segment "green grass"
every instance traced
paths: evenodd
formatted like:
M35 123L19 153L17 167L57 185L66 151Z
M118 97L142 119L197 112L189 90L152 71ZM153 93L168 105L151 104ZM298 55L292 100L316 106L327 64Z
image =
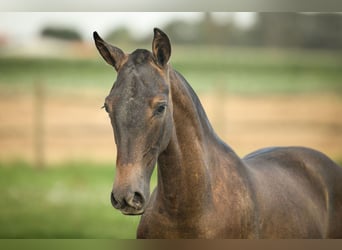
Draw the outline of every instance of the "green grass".
M194 88L198 91L205 91L217 88L235 93L275 93L320 92L325 91L342 93L342 52L289 50L225 48L219 47L174 47L171 62L174 68L181 72ZM76 88L87 86L109 89L114 81L116 72L99 57L92 59L17 58L5 57L0 57L0 85L16 87L21 89L30 86L33 82L41 81L51 86Z
M134 238L139 220L139 216L124 216L113 208L109 200L114 174L114 167L110 165L101 165L76 163L54 166L40 170L24 163L17 162L9 164L0 164L0 186L1 190L0 211L0 238ZM155 176L151 184L155 186Z

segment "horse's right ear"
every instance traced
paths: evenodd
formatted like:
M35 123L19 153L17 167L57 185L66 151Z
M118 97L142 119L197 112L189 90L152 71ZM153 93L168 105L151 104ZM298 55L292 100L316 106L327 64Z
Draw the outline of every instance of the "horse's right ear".
M118 71L124 62L126 58L126 56L124 52L120 49L107 43L99 36L97 32L93 32L93 39L94 37L95 44L99 52L106 62L114 67L116 71Z
M152 44L152 50L155 61L159 67L163 68L168 62L170 58L171 54L171 46L170 41L168 37L164 32L157 28L154 28L154 36Z

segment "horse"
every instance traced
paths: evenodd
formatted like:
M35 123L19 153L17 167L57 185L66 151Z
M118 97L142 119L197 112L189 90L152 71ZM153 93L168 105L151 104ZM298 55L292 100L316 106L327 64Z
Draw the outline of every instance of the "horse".
M104 108L109 115L117 148L116 173L110 199L113 207L121 211L125 215L141 215L137 231L137 238L262 238L342 238L342 168L322 153L305 147L272 147L258 150L241 158L226 144L218 137L210 123L198 97L184 77L172 67L169 61L171 54L171 44L167 34L155 27L151 50L137 49L130 54L126 54L119 48L103 40L97 32L93 33L96 47L104 60L116 70L117 78L104 103ZM156 164L157 166L157 186L150 196L149 183Z

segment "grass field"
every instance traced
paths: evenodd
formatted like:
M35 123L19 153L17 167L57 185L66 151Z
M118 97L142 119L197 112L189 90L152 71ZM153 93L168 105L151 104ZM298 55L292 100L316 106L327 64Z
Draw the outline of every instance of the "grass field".
M204 48L200 47L190 48L176 47L171 58L171 63L175 69L181 72L197 91L208 91L218 86L232 93L289 93L327 91L342 92L341 80L342 76L342 52L316 51L279 50L253 49L246 49ZM62 87L80 88L86 86L109 89L114 80L116 73L99 57L88 59L73 59L23 58L0 57L0 85L15 87L26 90L34 83L39 81L58 89Z
M0 238L134 238L139 218L135 217L123 216L111 206L109 197L111 189L111 185L115 172L113 166L104 164L72 163L59 165L55 165L51 168L40 170L22 162L0 165L0 186L1 190L0 213ZM151 186L156 184L154 176Z
M1 189L0 210L0 238L134 238L139 218L123 216L112 208L109 197L114 176L115 148L112 132L107 115L100 108L117 74L99 57L83 59L0 57L0 185ZM223 48L194 48L174 47L172 58L173 67L182 73L198 93L211 121L219 135L233 147L241 156L257 148L272 145L303 145L316 148L326 153L341 164L342 160L342 52L310 51ZM34 131L34 85L40 82L45 88L44 107L44 156L47 167L38 170L34 164L35 160L34 149L35 142ZM155 176L151 185L155 185Z

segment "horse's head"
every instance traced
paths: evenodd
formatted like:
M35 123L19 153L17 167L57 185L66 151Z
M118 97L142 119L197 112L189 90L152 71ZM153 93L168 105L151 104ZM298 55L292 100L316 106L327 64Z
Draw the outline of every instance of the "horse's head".
M170 40L160 29L154 29L154 36L152 44L152 53L146 50L138 49L131 54L126 54L120 49L109 44L100 38L98 34L94 31L94 38L97 49L108 64L114 67L117 72L117 78L109 94L106 98L104 106L109 115L113 129L117 150L116 174L111 197L112 205L123 213L133 215L142 214L149 198L149 189L150 179L159 154L166 149L172 135L172 105L170 91L168 69L168 62L171 52Z

